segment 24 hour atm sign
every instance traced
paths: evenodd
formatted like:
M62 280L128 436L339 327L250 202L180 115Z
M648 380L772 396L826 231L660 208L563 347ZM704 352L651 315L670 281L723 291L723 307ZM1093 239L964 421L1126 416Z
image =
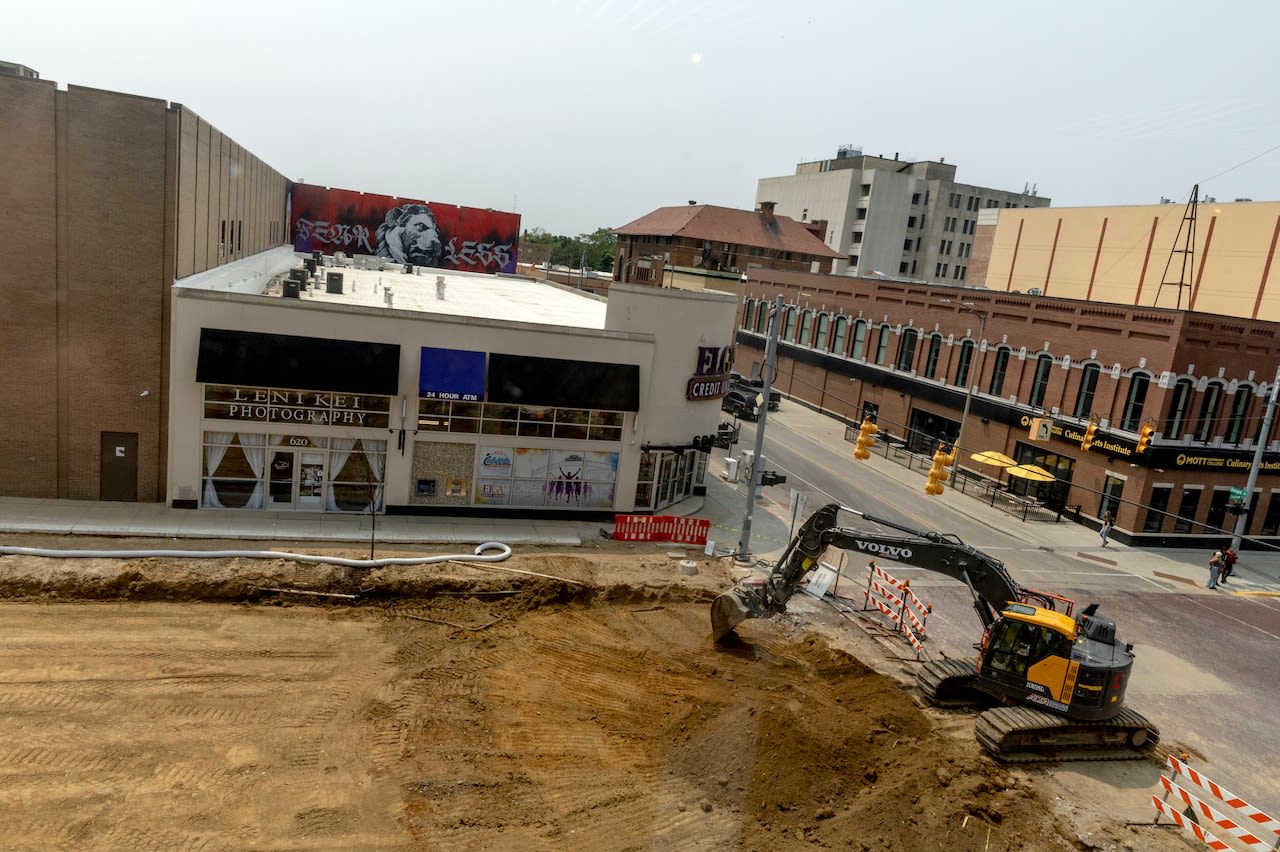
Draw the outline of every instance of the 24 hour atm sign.
M729 374L733 365L733 346L723 347L698 347L698 355L694 376L687 381L686 396L687 400L701 400L722 398L727 392L729 383Z

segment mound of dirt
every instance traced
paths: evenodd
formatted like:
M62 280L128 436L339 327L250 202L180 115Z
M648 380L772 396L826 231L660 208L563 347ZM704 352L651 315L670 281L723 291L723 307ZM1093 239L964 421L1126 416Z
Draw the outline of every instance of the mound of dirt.
M455 563L408 569L360 571L272 560L84 560L0 559L0 593L38 603L7 603L14 637L0 660L0 679L25 685L7 694L0 736L34 746L0 752L4 804L33 849L83 840L111 845L142 838L130 824L171 846L526 849L576 850L673 848L773 850L821 847L872 850L1187 849L1175 836L1088 820L1089 837L1026 777L991 761L973 741L971 724L942 724L897 683L788 619L754 620L739 628L740 642L719 649L710 642L708 601L733 580L723 562L700 559L699 574L686 577L664 553L518 555L496 569ZM131 602L163 598L180 601L243 600L249 605ZM114 600L109 604L48 604L54 599ZM102 793L146 788L147 796Z

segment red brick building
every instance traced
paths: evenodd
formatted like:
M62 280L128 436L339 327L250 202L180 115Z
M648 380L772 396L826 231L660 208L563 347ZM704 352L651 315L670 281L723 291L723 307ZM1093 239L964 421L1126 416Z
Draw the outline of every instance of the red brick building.
M826 222L800 223L788 217L775 215L772 202L763 202L757 212L702 204L660 208L613 231L618 235L614 280L626 283L652 283L659 286L678 286L693 289L717 289L738 293L742 275L757 269L828 273L834 260L843 257L823 243Z
M884 435L900 436L909 450L925 454L960 435L960 465L978 469L970 454L991 449L1050 470L1057 481L1016 485L1074 516L1074 506L1089 523L1111 508L1116 517L1115 536L1130 543L1164 546L1221 544L1237 521L1228 504L1231 489L1245 487L1280 353L1280 324L1197 313L920 284L753 269L747 281L737 340L739 371L759 371L775 297L784 296L774 388L852 423L867 415L877 420ZM1270 439L1252 498L1246 536L1275 539L1280 523L1280 443ZM1032 440L1029 427L1036 417L1052 422L1048 440ZM1095 444L1085 452L1080 445L1088 423L1098 424ZM1136 451L1143 426L1155 429L1149 450ZM967 400L970 416L960 432Z

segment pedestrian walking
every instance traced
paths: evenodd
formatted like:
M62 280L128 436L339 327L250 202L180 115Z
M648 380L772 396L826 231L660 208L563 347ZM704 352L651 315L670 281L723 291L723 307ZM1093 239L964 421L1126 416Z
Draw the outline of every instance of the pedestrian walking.
M1206 588L1212 589L1217 588L1224 559L1222 550L1215 550L1209 561L1209 581Z
M1107 547L1109 534L1114 524L1114 518L1111 512L1107 511L1104 515L1099 533L1103 547Z
M1224 584L1228 582L1228 578L1233 574L1238 555L1234 548L1229 545L1222 551L1223 557L1219 581Z

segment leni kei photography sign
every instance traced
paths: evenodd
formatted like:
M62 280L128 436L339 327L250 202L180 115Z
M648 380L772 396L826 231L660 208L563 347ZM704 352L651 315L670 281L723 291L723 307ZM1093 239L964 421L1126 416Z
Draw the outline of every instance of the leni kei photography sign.
M213 419L319 425L345 425L370 428L388 428L391 397L361 394L349 394L329 392L211 385L205 389L204 418Z

